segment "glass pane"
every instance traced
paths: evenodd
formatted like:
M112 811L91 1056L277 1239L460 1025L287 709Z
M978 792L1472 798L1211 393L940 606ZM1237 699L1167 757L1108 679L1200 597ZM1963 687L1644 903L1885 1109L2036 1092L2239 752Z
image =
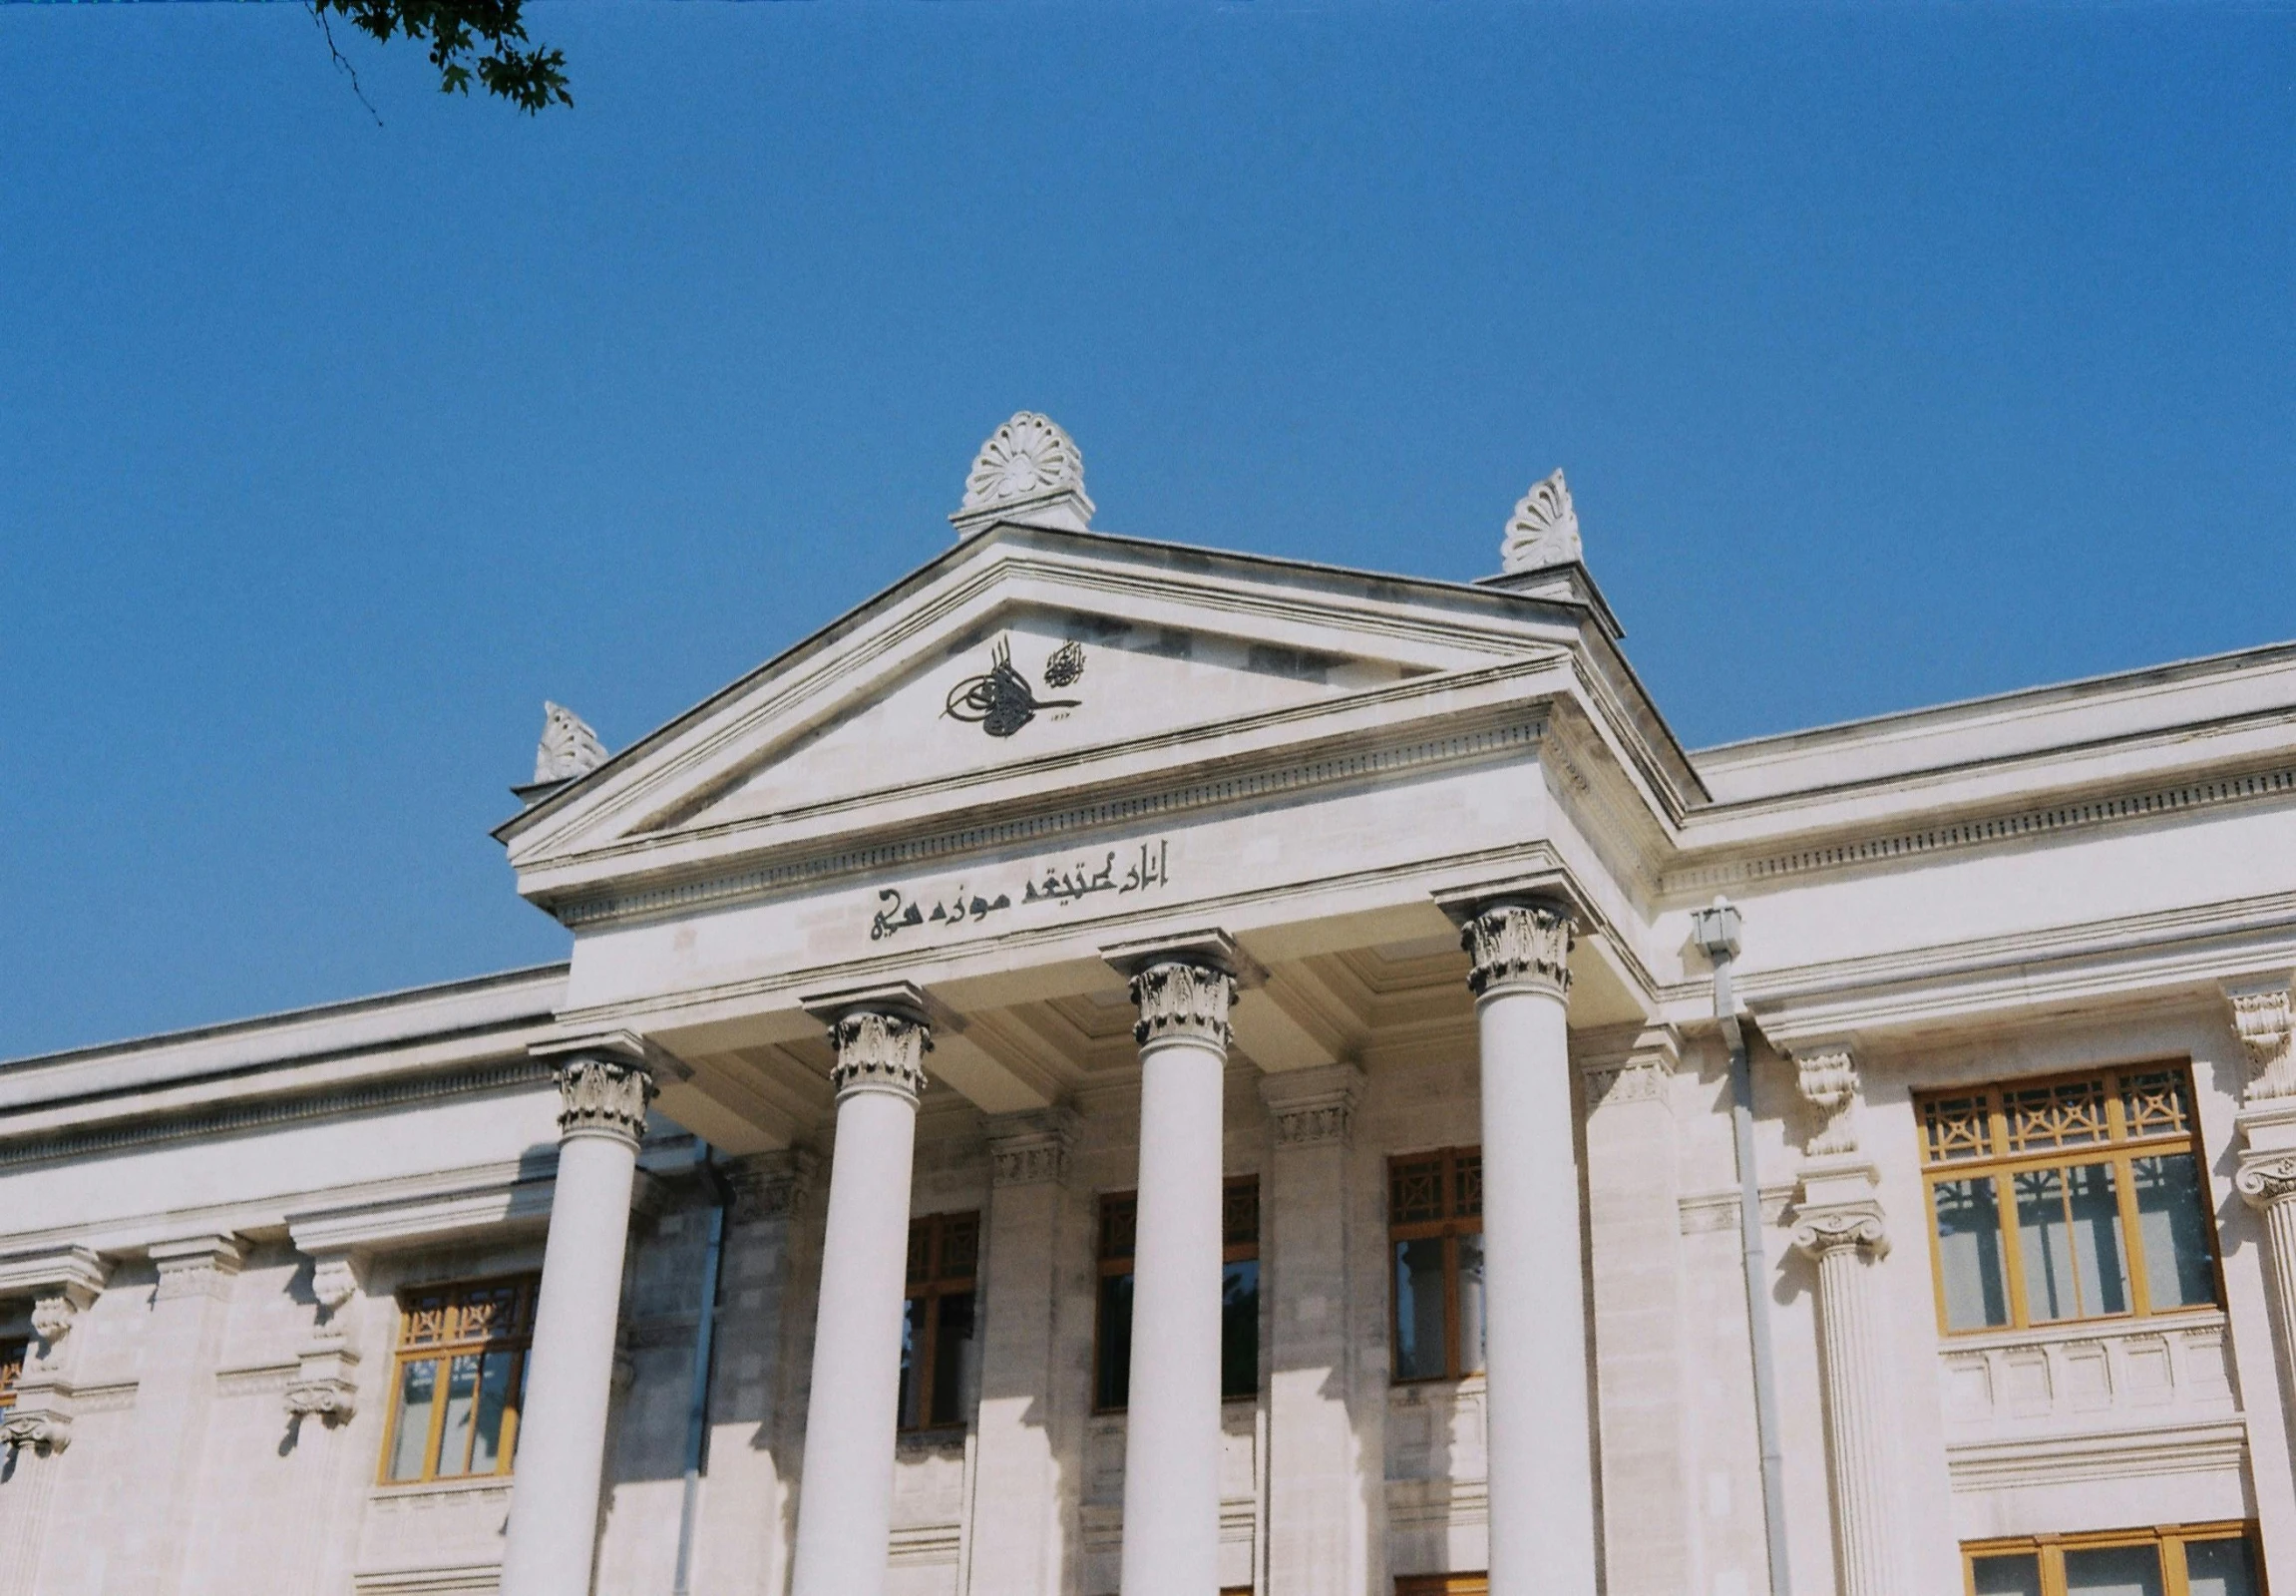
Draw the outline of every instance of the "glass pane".
M2036 1323L2071 1317L2078 1312L2071 1239L2065 1215L2062 1171L2051 1169L2019 1173L2011 1177L2016 1205L2028 1315Z
M1122 1408L1127 1404L1132 1317L1133 1276L1127 1274L1102 1276L1098 1307L1097 1368L1095 1378L1095 1404L1100 1410Z
M897 1424L904 1428L918 1428L922 1420L918 1408L923 1394L917 1377L926 1339L926 1298L912 1298L905 1301L903 1313L900 1376L897 1400Z
M1447 1374L1444 1338L1442 1242L1439 1237L1394 1242L1395 1276L1394 1280L1396 1337L1394 1379L1401 1380L1440 1378Z
M466 1473L471 1438L480 1360L475 1354L453 1358L449 1367L446 1406L437 1472L442 1476Z
M1480 1373L1485 1367L1485 1297L1483 1236L1479 1233L1459 1237L1456 1242L1458 1257L1459 1352L1462 1374Z
M2200 1185L2196 1160L2188 1153L2134 1159L2131 1166L2149 1301L2154 1310L2212 1304L2215 1300L2215 1284L2209 1240L2210 1216Z
M522 1361L522 1355L506 1352L486 1355L480 1381L476 1432L469 1471L475 1474L493 1473L499 1471L505 1415L512 1409L515 1390L514 1380Z
M2162 1596L2163 1589L2157 1547L2148 1545L2102 1548L2068 1549L2065 1554L2067 1596Z
M2081 1310L2084 1316L2124 1314L2130 1309L2125 1246L2113 1167L2107 1163L2078 1166L2066 1171L2073 1246L2080 1289Z
M1222 1297L1222 1397L1250 1397L1257 1395L1259 1382L1259 1265L1256 1259L1225 1264Z
M427 1360L402 1365L396 1432L391 1447L390 1479L420 1479L424 1474L424 1452L429 1436L438 1365Z
M2258 1588L2249 1542L2242 1538L2185 1543L2187 1586L2191 1596L2256 1596Z
M2002 1257L2002 1240L1996 1183L1990 1176L1936 1183L1933 1192L1938 1239L1940 1273L1948 1328L1957 1331L2008 1325L2009 1311Z
M1974 1596L2041 1596L2041 1577L2037 1552L1973 1557L1972 1562Z
M935 1341L931 1422L936 1425L963 1423L967 1406L965 1390L974 1325L974 1301L972 1293L954 1293L939 1299L937 1336Z

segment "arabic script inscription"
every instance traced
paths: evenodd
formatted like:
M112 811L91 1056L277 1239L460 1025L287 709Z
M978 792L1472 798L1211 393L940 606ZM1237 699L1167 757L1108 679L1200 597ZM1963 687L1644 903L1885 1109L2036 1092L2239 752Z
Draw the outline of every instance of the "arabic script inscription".
M953 927L982 920L1017 907L1052 901L1064 908L1098 894L1128 895L1168 886L1168 838L1138 844L1133 856L1119 868L1117 850L1108 850L1097 868L1086 858L1066 868L1056 863L1030 873L1017 900L1006 890L990 898L960 882L952 892L918 902L896 888L881 889L870 932L871 941L881 941L911 929L930 926Z

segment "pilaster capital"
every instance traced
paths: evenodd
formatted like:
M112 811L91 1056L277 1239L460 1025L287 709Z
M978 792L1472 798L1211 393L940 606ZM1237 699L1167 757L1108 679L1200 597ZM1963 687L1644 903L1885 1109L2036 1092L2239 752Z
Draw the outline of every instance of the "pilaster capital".
M329 1424L345 1422L355 1414L357 1403L356 1368L359 1362L357 1350L339 1333L321 1336L298 1352L298 1371L285 1388L283 1398L286 1411L293 1416L316 1415Z
M2283 1151L2266 1155L2245 1157L2234 1175L2234 1187L2246 1203L2261 1212L2283 1202L2296 1199L2296 1151Z
M1261 1075L1259 1085L1271 1117L1274 1141L1278 1150L1327 1145L1346 1146L1351 1140L1352 1110L1360 1095L1364 1072L1353 1063L1339 1063Z
M997 1188L1043 1184L1064 1185L1076 1126L1076 1114L1066 1107L1057 1107L982 1115L982 1124L991 1161L992 1183Z
M75 1408L73 1387L59 1377L32 1375L19 1382L12 1406L0 1410L0 1444L17 1453L29 1447L36 1455L47 1455L67 1449L71 1441Z
M1682 1057L1681 1033L1671 1024L1652 1024L1637 1030L1623 1058L1614 1044L1583 1064L1588 1110L1642 1103L1656 1103L1671 1109L1671 1083Z
M1538 991L1566 998L1570 988L1569 960L1575 934L1575 918L1562 905L1536 902L1498 902L1477 906L1462 922L1461 946L1471 960L1468 988L1478 998L1513 990Z
M2292 994L2290 972L2279 972L2268 977L2226 982L2221 986L2250 1068L2244 1095L2249 1103L2296 1098L2296 994Z
M1844 1158L1855 1154L1859 1146L1856 1110L1861 1084L1854 1054L1847 1043L1805 1048L1793 1053L1799 1093L1819 1114L1819 1124L1805 1143L1804 1152L1813 1159Z
M733 1221L742 1224L792 1219L801 1213L819 1163L815 1155L805 1148L795 1147L750 1155L726 1161L718 1166L733 1195Z
M221 1297L228 1291L230 1280L239 1272L244 1256L234 1235L210 1233L156 1242L147 1249L159 1275L155 1302L194 1296Z

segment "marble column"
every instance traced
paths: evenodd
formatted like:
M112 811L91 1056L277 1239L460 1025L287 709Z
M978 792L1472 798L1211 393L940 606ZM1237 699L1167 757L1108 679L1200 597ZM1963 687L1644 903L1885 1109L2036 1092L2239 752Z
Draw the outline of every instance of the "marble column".
M837 1115L801 1475L793 1596L881 1596L887 1585L909 1219L918 1101L926 1083L922 1060L931 1043L921 1001L886 1000L882 1006L849 1006L833 1021Z
M1259 1081L1272 1126L1272 1150L1261 1197L1269 1244L1262 1265L1263 1291L1271 1301L1267 1567L1270 1596L1322 1596L1364 1589L1368 1526L1364 1503L1363 1446L1356 1435L1350 1402L1354 1380L1349 1252L1352 1243L1351 1117L1363 1074L1350 1063L1264 1074Z
M36 1295L32 1315L33 1337L11 1407L0 1411L0 1447L10 1454L8 1488L0 1493L0 1596L35 1596L40 1589L40 1562L61 1453L71 1444L74 1395L73 1370L79 1347L72 1330L103 1289L110 1269L94 1251L76 1245L30 1263Z
M1150 958L1131 978L1142 1073L1134 1296L1120 1585L1123 1596L1212 1596L1216 1590L1220 1520L1222 1205L1224 1079L1235 979L1204 962Z
M521 1423L500 1590L503 1596L586 1596L590 1585L612 1383L628 1220L647 1105L656 1089L650 1051L641 1038L621 1034L556 1050L562 1099L560 1151Z
M2244 1201L2257 1212L2263 1234L2266 1282L2280 1335L2281 1385L2290 1421L2296 1424L2296 1024L2292 1024L2292 995L2287 974L2225 987L2235 1027L2251 1068L2236 1122L2240 1140L2234 1186Z
M975 1498L993 1508L975 1515L969 1543L970 1589L1005 1596L1052 1596L1062 1588L1066 1507L1054 1442L1058 1263L1069 1149L1074 1132L1074 1114L1058 1107L983 1116L993 1179L987 1217L980 1301L984 1315L976 1433Z
M1820 1126L1806 1144L1792 1235L1793 1246L1815 1262L1816 1309L1839 1596L1902 1596L1901 1563L1892 1450L1895 1440L1889 1394L1893 1374L1885 1348L1885 1317L1877 1300L1876 1265L1889 1249L1884 1213L1875 1194L1879 1173L1859 1154L1855 1114L1859 1081L1849 1052L1834 1048L1795 1055L1801 1093L1820 1113Z
M1582 1241L1582 1202L1566 1023L1572 923L1565 911L1540 903L1483 906L1464 925L1463 945L1470 956L1480 1054L1488 1414L1489 1588L1493 1596L1589 1596L1597 1589L1597 1543Z
M1650 1025L1609 1039L1586 1068L1588 1191L1595 1335L1601 1354L1596 1371L1604 1502L1632 1504L1632 1511L1606 1520L1603 1552L1608 1596L1673 1596L1697 1585L1693 1563L1691 1491L1684 1448L1686 1318L1676 1122L1671 1090L1681 1054L1680 1038L1670 1025Z

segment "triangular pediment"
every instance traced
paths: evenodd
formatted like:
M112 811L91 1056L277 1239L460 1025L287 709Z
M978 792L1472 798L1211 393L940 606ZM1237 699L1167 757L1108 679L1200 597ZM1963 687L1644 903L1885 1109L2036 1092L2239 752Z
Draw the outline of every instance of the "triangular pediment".
M1414 684L1563 656L1581 618L1565 607L1436 583L1421 584L1080 533L1004 527L973 539L502 829L524 881L583 858L582 879L681 868L692 856L801 842L818 848L839 836L1033 793L1118 784L1165 765L1212 760L1238 734L1281 737L1326 710L1410 692Z

